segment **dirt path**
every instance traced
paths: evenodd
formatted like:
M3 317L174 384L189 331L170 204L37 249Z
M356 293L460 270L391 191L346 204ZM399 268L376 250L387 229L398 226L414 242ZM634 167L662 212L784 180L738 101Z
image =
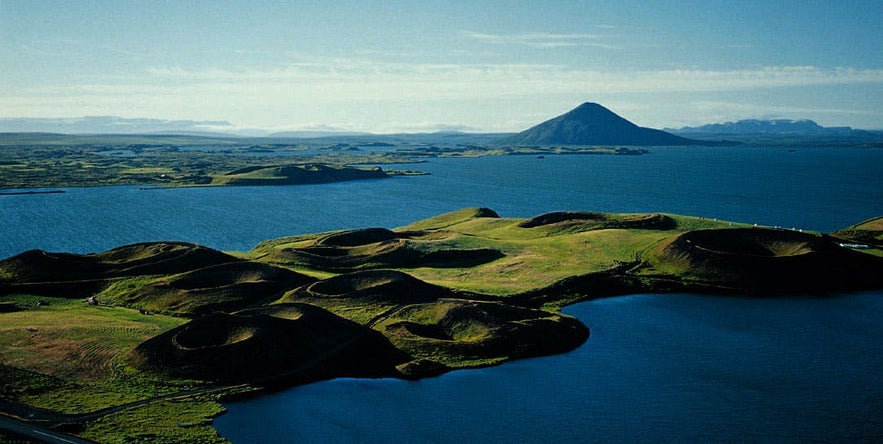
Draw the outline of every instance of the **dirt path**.
M54 443L93 444L95 443L92 441L52 430L46 427L36 424L19 420L8 416L0 415L0 429L13 437L19 437L39 442Z

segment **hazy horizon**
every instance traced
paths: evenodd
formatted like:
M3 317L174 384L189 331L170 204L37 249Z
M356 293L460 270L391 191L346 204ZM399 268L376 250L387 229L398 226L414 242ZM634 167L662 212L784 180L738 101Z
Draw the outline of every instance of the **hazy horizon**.
M675 128L755 118L811 119L823 126L847 126L859 129L883 129L883 27L883 10L876 1L829 2L689 1L622 2L600 1L506 2L418 1L401 4L348 1L334 2L193 2L33 1L3 0L0 9L0 118L74 119L92 115L196 125L203 131L336 131L381 133L454 131L477 132L518 132L586 102L598 102L637 125L655 128Z

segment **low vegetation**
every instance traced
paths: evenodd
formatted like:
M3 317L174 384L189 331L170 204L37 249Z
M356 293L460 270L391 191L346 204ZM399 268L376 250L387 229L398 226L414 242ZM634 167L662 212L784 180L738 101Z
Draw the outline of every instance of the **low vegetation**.
M367 179L380 179L395 175L420 175L424 172L409 170L382 170L377 165L416 163L427 158L502 155L611 154L620 155L644 154L642 149L618 147L556 147L487 145L487 138L462 136L461 140L440 144L424 140L418 136L397 139L384 136L364 136L342 143L334 139L243 138L229 137L155 135L85 135L0 133L0 160L0 168L0 195L23 192L2 190L14 189L125 185L153 187L249 185L296 185ZM466 143L470 139L477 139L481 144Z
M393 229L375 228L293 236L265 241L249 252L232 255L191 244L170 242L136 244L88 255L28 251L0 262L0 400L11 415L35 419L100 442L215 442L224 440L210 427L211 419L223 411L217 401L223 396L344 376L422 378L455 369L494 365L513 359L565 352L583 344L590 332L578 320L561 314L557 308L578 301L627 293L679 291L773 295L883 287L883 224L877 218L829 235L768 228L669 214L605 214L585 212L554 212L528 219L504 218L487 208L468 208Z

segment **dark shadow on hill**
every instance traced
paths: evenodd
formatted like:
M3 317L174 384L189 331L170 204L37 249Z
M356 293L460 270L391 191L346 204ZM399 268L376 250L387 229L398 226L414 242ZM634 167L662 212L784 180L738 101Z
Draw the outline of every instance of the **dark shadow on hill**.
M697 230L688 232L678 236L660 250L656 259L686 268L684 280L690 282L705 283L732 288L751 293L792 293L846 291L878 287L883 286L883 259L846 248L826 236L819 236L791 230L756 228L739 228L735 229Z
M551 312L514 306L506 303L457 299L443 299L432 303L414 304L402 308L376 326L397 347L418 358L416 365L399 367L405 376L414 378L432 375L433 371L446 367L446 363L455 362L462 366L483 366L508 360L566 352L580 346L589 336L589 329L575 318ZM426 365L431 361L438 365Z
M306 285L287 294L281 301L301 301L324 306L355 308L376 313L365 325L374 328L388 338L394 346L412 356L411 360L398 366L399 376L413 379L436 375L457 367L484 366L499 363L510 359L544 355L570 350L585 342L589 330L576 319L551 312L514 306L502 298L453 290L427 283L401 272L389 270L370 270L341 275Z
M320 238L312 244L304 247L279 249L271 252L267 257L268 261L285 264L296 264L320 270L340 272L368 269L430 267L442 268L455 267L471 267L493 261L505 256L500 250L486 248L468 249L438 248L426 243L415 242L410 239L421 234L412 232L397 233L386 229L376 228L336 233Z
M636 229L667 230L676 228L676 223L671 217L660 214L647 214L621 215L591 212L575 212L565 211L548 213L529 219L519 224L520 228L534 228L543 227L558 232L575 232L599 229Z
M402 272L391 270L368 270L340 275L305 285L285 295L285 301L339 299L337 300L368 301L398 304L407 304L432 302L444 297L452 297L455 293L447 288L430 284Z
M96 295L100 303L118 304L158 312L170 312L189 315L214 311L228 311L241 309L269 298L273 299L286 290L310 282L315 279L279 267L241 260L227 254L194 244L167 242L134 244L95 254L82 255L63 253L51 253L40 250L27 251L0 262L0 295L18 293L67 298L83 298Z
M394 348L383 336L370 329L339 317L321 308L306 304L291 303L246 310L230 314L216 313L199 317L181 326L146 341L134 349L130 357L131 362L140 369L177 377L217 381L226 383L247 382L259 385L298 384L337 377L384 377L398 375L395 366L409 360L408 356Z
M860 248L864 246L869 246L879 248L883 248L883 217L877 217L836 232L830 234L832 237L846 243L850 243Z
M31 250L0 261L0 295L16 292L62 297L83 297L95 293L105 286L108 280L126 277L149 275L166 275L186 272L209 266L238 261L230 255L194 244L175 242L154 242L133 244L94 254L53 253L40 250Z
M675 236L635 261L618 263L609 269L565 278L546 287L517 294L506 299L510 303L526 307L561 306L592 299L639 293L666 293L681 292L732 295L776 296L794 294L811 294L822 295L837 292L864 290L883 287L883 259L842 245L835 238L788 230L761 228L694 230ZM879 236L879 231L867 230L863 236ZM675 269L677 273L656 271Z
M175 242L158 242L154 243L139 243L116 248L102 253L84 255L65 253L52 253L41 250L30 250L0 262L0 269L8 279L27 282L74 281L89 277L94 279L153 274L171 274L184 272L203 267L238 260L230 255L194 244Z
M239 261L215 265L171 276L162 276L132 285L126 280L112 283L98 296L102 303L114 303L153 311L195 315L217 311L231 312L275 299L286 290L314 281L315 279L286 269L256 262Z

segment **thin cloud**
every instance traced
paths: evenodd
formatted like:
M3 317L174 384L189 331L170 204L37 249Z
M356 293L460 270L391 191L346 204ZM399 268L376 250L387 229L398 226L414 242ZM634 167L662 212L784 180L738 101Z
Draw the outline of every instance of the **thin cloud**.
M480 130L472 126L461 124L454 124L438 122L424 122L408 123L403 122L399 123L392 123L388 126L391 128L395 128L395 131L423 133L436 132L478 132Z
M360 130L376 130L379 122L405 121L411 117L433 124L447 119L472 122L477 127L490 128L506 117L480 118L457 116L432 115L437 104L494 103L561 99L565 97L589 98L608 97L612 94L637 94L651 98L654 94L685 93L698 94L829 85L883 85L883 69L825 68L809 66L776 66L745 70L708 70L690 69L630 72L603 72L550 64L404 64L340 59L296 63L274 69L229 70L225 69L191 70L176 66L152 68L145 77L115 78L110 81L79 82L73 85L0 90L0 116L51 116L63 109L66 116L111 114L132 117L140 115L186 118L197 115L205 119L228 120L237 125L261 126L326 120L324 113L337 119L344 110L351 110L341 123L328 118L327 123ZM395 116L402 104L422 104L425 115ZM377 109L391 110L379 118L370 111Z
M221 121L168 120L164 119L138 118L125 118L113 116L87 116L85 117L51 118L0 118L0 131L32 131L43 132L48 131L68 133L99 133L108 134L131 133L145 133L161 131L192 131L229 130L234 128L229 122Z
M384 63L317 63L295 64L281 69L233 71L217 69L193 71L177 67L151 69L149 79L119 79L111 83L94 83L12 90L0 97L0 108L8 110L26 108L30 104L41 103L82 108L85 103L95 105L114 104L142 107L149 103L167 103L176 107L214 104L225 107L253 108L265 103L344 103L352 101L398 102L407 101L488 99L544 95L581 96L615 93L725 92L766 88L789 88L802 86L883 83L883 69L870 69L799 67L769 67L752 70L676 70L633 72L606 72L572 69L559 65L406 64Z
M462 35L470 39L488 44L503 45L519 45L538 48L579 47L577 46L597 47L615 50L616 46L604 43L598 41L603 37L595 34L528 33L512 34L507 35L483 33L470 31L462 31Z
M236 71L217 69L194 71L178 67L149 69L149 73L158 79L149 83L166 84L172 79L175 83L198 83L187 88L203 88L212 86L246 84L252 89L276 84L294 87L337 86L343 88L351 84L368 91L380 92L381 87L388 86L395 88L388 93L396 97L395 91L405 91L410 87L418 87L427 94L443 90L460 90L469 95L479 90L492 94L511 90L520 91L542 86L544 92L577 92L598 90L616 92L728 91L759 88L784 88L797 86L872 83L883 83L883 69L825 68L810 66L774 66L748 70L714 70L684 69L626 72L606 72L569 68L563 65L541 64L415 64L364 62L342 60L333 62L292 64L286 67L268 70L250 70ZM130 88L136 91L146 88L143 84L139 86L115 85L78 85L79 90L118 89L123 92Z

